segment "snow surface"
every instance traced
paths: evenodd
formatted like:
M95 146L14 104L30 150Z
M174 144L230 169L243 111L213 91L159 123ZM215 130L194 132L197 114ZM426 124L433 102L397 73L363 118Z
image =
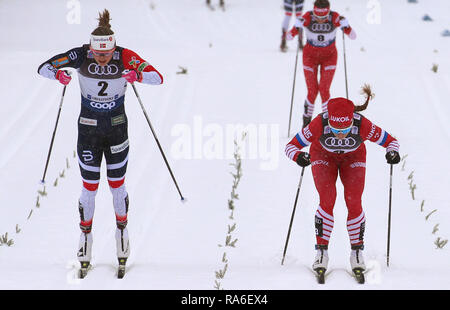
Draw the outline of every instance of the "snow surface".
M449 25L450 4L447 0L419 1L415 5L403 0L332 0L332 8L348 18L358 35L357 41L346 40L349 95L357 104L363 101L358 89L366 82L371 84L376 95L364 115L399 139L404 160L394 168L390 268L386 267L386 254L389 172L382 148L368 141L367 172L363 204L367 219L365 259L368 266L367 285L358 285L348 274L350 249L345 223L347 214L339 181L335 213L335 226L330 245L330 273L324 286L316 284L310 268L315 254L313 221L318 199L309 167L305 172L284 267L280 263L301 169L284 156L295 55L295 43L291 42L288 54L278 50L283 14L281 0L226 0L226 11L207 9L202 0L179 0L81 1L80 23L70 24L75 1L10 1L0 1L0 62L4 73L1 79L0 171L0 231L15 242L12 246L0 246L1 289L214 289L215 271L223 268L222 255L227 252L228 269L220 284L225 289L450 289L450 244L439 250L434 243L439 236L443 240L450 238L450 126L450 57L450 39L440 35ZM128 273L122 281L115 279L115 223L112 201L103 171L94 220L93 269L85 280L76 279L79 216L77 202L82 187L75 153L77 131L76 122L80 107L79 88L76 76L67 89L47 176L46 197L40 197L38 209L36 201L62 89L60 84L37 75L37 65L54 55L88 42L89 33L95 28L97 13L108 7L119 45L133 49L162 72L166 82L160 86L136 85L188 203L181 202L131 88L127 92L126 107L129 120L130 154L126 183L130 197L129 228L131 243ZM234 221L229 219L227 204L232 185L230 148L208 154L208 143L230 139L224 129L233 124L252 125L259 129L259 152L254 159L246 148L243 152L243 176L238 188ZM299 65L291 136L301 127L302 106L306 93L303 75ZM334 97L345 96L345 87L341 32L338 32L339 61L331 92ZM191 128L193 149L181 159L174 146L180 139L180 128ZM237 223L232 237L238 239L235 248L223 247L229 224ZM421 21L425 13L434 19L433 23ZM187 75L178 74L179 66L187 68ZM269 158L260 150L272 147ZM430 69L434 63L439 65L437 74ZM413 201L410 188L417 186ZM306 9L311 9L312 1L306 0ZM315 113L321 110L318 98ZM437 223L439 231L431 233ZM57 176L64 170L65 178Z

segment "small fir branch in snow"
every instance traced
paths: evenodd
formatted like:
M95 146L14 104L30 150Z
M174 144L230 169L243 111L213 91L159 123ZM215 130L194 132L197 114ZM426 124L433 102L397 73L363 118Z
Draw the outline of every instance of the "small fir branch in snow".
M424 206L425 200L422 200L420 208L420 211L423 212L424 210Z
M414 172L413 170L409 175L408 174L407 180L413 180Z
M232 187L229 199L227 205L230 212L229 220L234 221L235 200L239 200L239 196L237 190L239 184L242 176L242 171L241 148L236 138L234 141L235 148L234 155L234 163L230 164L234 169L234 172L231 172L233 179ZM215 283L214 288L218 290L222 289L220 280L223 279L228 268L228 263L227 254L225 251L222 256L222 262L224 265L223 269L215 272ZM232 234L236 229L236 222L227 225L227 233L225 241L225 247L235 247L238 240L237 238L233 238ZM244 133L241 138L241 143L246 137L246 133ZM224 246L220 244L217 246L221 247Z
M406 161L403 161L401 169L401 171L405 171L405 169Z
M235 222L232 226L228 225L228 234L230 234L234 231L236 227L236 223Z
M221 288L220 285L221 287L220 281L219 283L216 279L215 281L215 285L214 288L218 290L222 289Z
M66 177L65 176L65 169L63 169L63 170L60 174L59 172L59 177L62 178Z
M33 212L33 210L31 209L29 214L27 218L28 221L30 219Z
M18 224L16 224L15 231L16 229L16 234L20 233L21 231L21 229L20 229Z
M225 264L224 268L219 270L215 272L217 280L218 279L223 279L225 275L228 268L228 264Z
M434 234L439 230L438 225L439 227L439 223L437 224L433 227L432 235L433 234Z
M1 236L0 241L0 246L7 245L9 247L13 245L14 243L13 239L8 239L8 233L6 232L5 234Z
M437 209L435 209L429 213L425 218L425 220L429 220L428 219L431 215L437 211Z
M76 151L74 149L73 154L73 158L76 158Z
M412 200L415 200L415 191L417 188L416 184L413 184L413 180L411 180L411 182L409 184L412 197Z
M446 245L448 241L447 239L443 240L442 241L440 237L438 237L435 241L434 243L437 247L437 249L441 249Z
M58 184L58 178L56 178L53 184L53 185L55 188Z
M187 68L180 66L178 66L180 70L181 71L179 71L175 74L187 74L188 72Z
M39 195L45 197L43 196L47 196L47 194L45 186L44 186L42 191L40 190L38 190L38 193Z
M434 64L433 63L432 68L431 70L435 73L437 73L438 69L438 64Z
M67 157L66 159L66 168L69 169L70 169L69 161Z
M150 2L149 6L151 10L155 10L156 6L155 6L154 2Z
M35 207L39 208L40 206L40 202L39 201L40 197L38 194L36 201Z

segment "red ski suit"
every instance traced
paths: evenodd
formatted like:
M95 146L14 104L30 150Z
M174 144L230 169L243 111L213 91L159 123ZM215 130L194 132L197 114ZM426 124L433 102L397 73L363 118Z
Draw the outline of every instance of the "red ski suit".
M384 130L373 124L361 114L355 113L351 132L342 140L337 139L331 131L328 122L328 113L322 113L313 119L311 123L300 131L286 146L286 155L291 159L296 161L301 149L311 144L310 153L313 178L320 197L320 202L315 217L316 236L317 244L327 245L334 225L333 210L336 198L336 181L339 173L344 189L344 196L348 211L347 226L351 245L359 245L363 243L365 224L365 217L362 207L361 199L364 188L366 159L366 149L363 141L367 140L376 143L387 149L388 152L393 150L398 152L399 145L397 140Z
M315 18L312 11L309 11L300 18L296 20L294 27L290 30L290 36L294 37L299 33L299 29L302 28L306 35L307 42L303 50L303 65L305 80L307 85L308 93L305 103L305 107L304 116L312 117L314 109L314 103L319 92L322 100L322 111L327 112L327 104L330 97L330 87L335 73L337 61L337 50L335 45L336 37L336 32L340 26L346 34L352 33L352 28L348 25L348 21L337 13L332 11L330 13L327 20L320 24ZM319 65L320 67L320 79L318 80Z

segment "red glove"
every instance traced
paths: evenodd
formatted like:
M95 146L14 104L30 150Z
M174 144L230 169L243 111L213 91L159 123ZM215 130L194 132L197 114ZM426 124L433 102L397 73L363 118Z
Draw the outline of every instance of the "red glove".
M134 70L126 70L122 73L122 77L126 79L128 83L133 83L136 81L141 82L142 80L142 74L141 74Z
M291 30L286 33L286 39L289 41L293 40L294 37L298 34L299 34L299 30L295 27L294 26Z
M71 80L71 76L66 71L62 70L58 70L55 76L56 79L62 84L66 86L67 85L68 85Z

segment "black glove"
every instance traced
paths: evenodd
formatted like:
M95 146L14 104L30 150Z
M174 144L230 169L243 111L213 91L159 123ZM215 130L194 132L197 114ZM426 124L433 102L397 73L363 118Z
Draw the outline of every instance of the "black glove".
M398 152L396 151L390 151L386 153L385 157L387 161L388 164L398 164L400 161L400 156Z
M309 153L305 152L300 152L298 156L296 161L299 166L304 167L309 166L311 162L310 161L310 157Z

